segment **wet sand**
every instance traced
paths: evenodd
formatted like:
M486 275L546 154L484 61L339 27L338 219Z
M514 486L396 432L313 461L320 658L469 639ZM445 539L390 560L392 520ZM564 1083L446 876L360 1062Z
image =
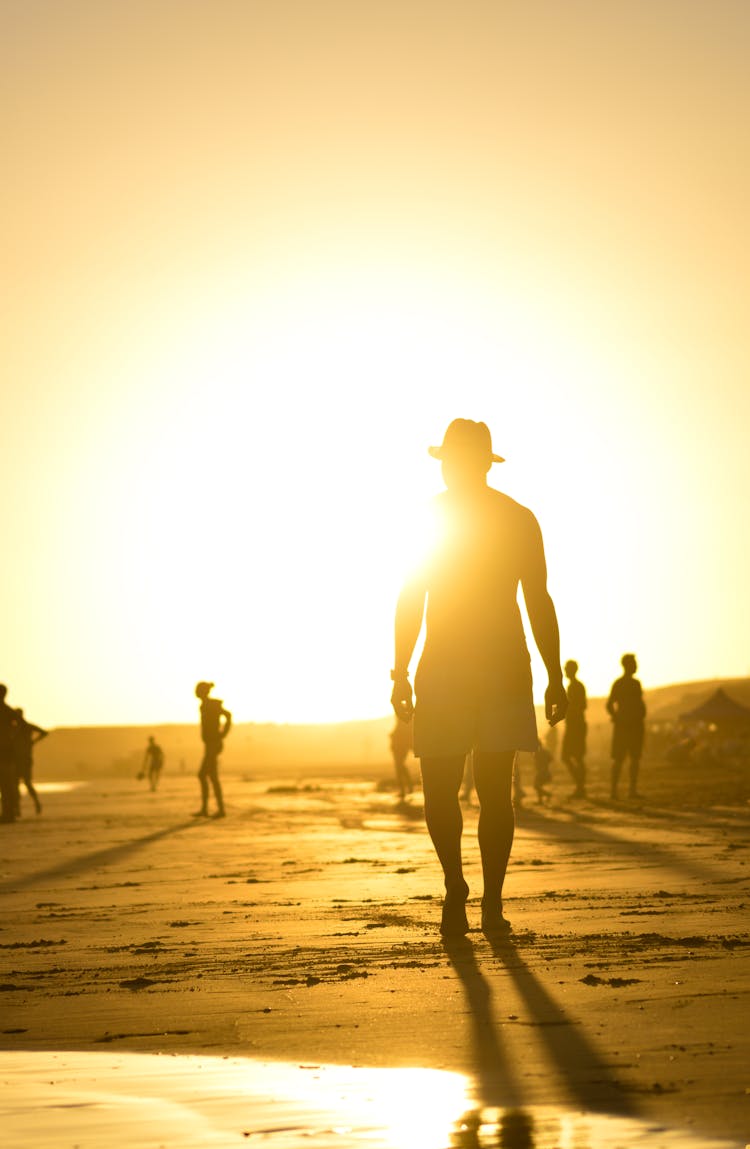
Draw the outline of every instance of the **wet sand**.
M537 1133L501 1143L544 1147L542 1128L563 1120L589 1121L569 1144L607 1144L602 1128L592 1137L591 1121L621 1122L618 1144L677 1144L693 1136L743 1146L750 1138L747 808L679 809L590 802L521 809L506 890L506 911L514 926L509 940L493 944L478 931L480 882L474 807L465 809L471 931L466 940L446 946L438 936L440 879L417 797L404 807L365 778L265 776L226 777L229 817L220 821L193 819L197 787L192 777L166 777L155 795L133 780L96 781L71 791L44 792L44 814L0 829L0 1028L3 1129L15 1112L20 1145L45 1145L44 1081L64 1077L68 1094L88 1093L87 1116L111 1122L111 1144L190 1144L174 1111L174 1139L117 1141L117 1105L94 1109L86 1079L111 1092L109 1063L126 1052L192 1055L176 1063L190 1097L211 1074L193 1060L230 1057L226 1104L211 1111L236 1114L200 1144L235 1144L262 1136L273 1145L309 1143L300 1114L280 1139L309 1066L320 1074L318 1134L341 1113L353 1144L399 1144L392 1132L374 1141L377 1122L353 1117L347 1098L379 1094L365 1070L442 1070L463 1083L444 1137L424 1144L483 1144L481 1139L449 1140L467 1107L497 1123L502 1115L524 1113ZM151 1082L162 1103L180 1105L171 1059L160 1056L133 1074ZM409 1088L424 1125L448 1087L431 1085L419 1097L414 1077ZM241 1122L228 1097L250 1088L255 1125ZM261 1066L288 1064L275 1108ZM84 1144L82 1119L61 1146ZM97 1054L95 1071L70 1052ZM26 1116L17 1112L25 1088Z

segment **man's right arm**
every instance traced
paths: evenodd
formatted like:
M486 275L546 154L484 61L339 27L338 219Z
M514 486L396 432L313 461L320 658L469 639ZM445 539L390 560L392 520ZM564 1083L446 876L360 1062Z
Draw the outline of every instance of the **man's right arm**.
M397 602L395 622L395 658L392 678L394 683L391 700L396 716L403 721L409 721L413 713L412 687L409 681L409 666L422 625L426 593L426 586L421 578L414 578L404 585Z
M545 695L545 712L550 725L555 725L565 717L568 704L568 698L563 682L560 661L560 644L558 623L554 604L547 588L547 570L541 531L535 518L528 512L527 532L522 560L521 586L534 639L547 671L549 680Z

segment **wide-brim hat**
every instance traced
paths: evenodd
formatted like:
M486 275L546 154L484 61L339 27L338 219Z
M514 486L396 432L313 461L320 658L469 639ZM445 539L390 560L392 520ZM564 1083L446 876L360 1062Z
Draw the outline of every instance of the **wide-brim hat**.
M460 418L452 421L447 428L441 445L428 447L429 456L439 460L459 456L470 456L481 457L491 463L500 463L506 460L493 452L490 432L486 423Z

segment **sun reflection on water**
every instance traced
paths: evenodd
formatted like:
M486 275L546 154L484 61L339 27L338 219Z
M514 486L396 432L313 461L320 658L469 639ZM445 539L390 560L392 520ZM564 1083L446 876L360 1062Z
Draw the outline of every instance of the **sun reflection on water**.
M460 1075L443 1071L410 1068L406 1069L385 1069L369 1071L379 1075L376 1083L379 1095L377 1110L387 1135L389 1149L431 1149L447 1143L446 1134L455 1124L459 1116L468 1109L467 1080Z
M35 782L35 787L37 791L44 794L59 793L69 793L88 784L83 781L47 781L45 782Z
M545 1106L481 1107L470 1079L448 1071L413 1068L364 1068L336 1065L265 1062L251 1059L129 1053L0 1051L0 1120L7 1142L18 1149L37 1149L39 1145L75 1143L81 1149L151 1149L156 1144L168 1149L215 1149L241 1143L273 1149L299 1149L312 1143L331 1149L704 1149L730 1149L732 1142L697 1137L632 1118Z

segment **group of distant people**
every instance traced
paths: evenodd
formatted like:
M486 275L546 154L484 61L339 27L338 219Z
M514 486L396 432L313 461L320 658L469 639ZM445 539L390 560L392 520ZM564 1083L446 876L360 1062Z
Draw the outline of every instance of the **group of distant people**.
M574 780L576 797L586 795L586 693L574 661L566 663L567 690L563 681L557 615L547 587L547 569L541 530L532 512L486 482L491 466L505 460L494 452L487 424L458 418L447 427L442 443L428 450L440 463L445 489L433 502L435 526L433 551L404 584L397 603L391 702L397 719L413 726L413 752L420 761L426 825L443 871L445 888L440 929L444 935L463 935L469 930L466 908L469 891L462 869L460 792L469 755L480 808L478 834L483 880L481 923L485 934L504 932L510 927L503 913L502 889L514 834L512 791L516 753L539 751L529 655L517 594L521 588L533 638L546 668L545 715L551 727L566 721L562 756ZM616 798L624 760L630 759L630 795L636 797L645 712L633 654L622 656L623 675L613 685L606 705L613 722L611 793ZM24 780L38 810L40 806L31 781L31 746L46 733L6 705L4 686L0 700L0 783L3 821L17 817L19 780ZM214 818L226 816L217 764L233 719L221 700L210 697L214 684L203 680L196 685L204 751L199 773L201 805L195 817L208 818L211 790L215 801ZM392 748L402 798L411 790L404 738L394 734ZM164 756L152 738L145 755L152 788L156 787ZM408 670L424 621L427 633L412 689Z
M616 801L619 796L619 781L625 761L629 761L629 779L628 798L640 798L637 787L644 737L646 710L641 683L635 677L637 666L635 655L628 653L620 659L624 673L613 684L605 707L613 723L610 797ZM567 707L560 755L574 782L573 799L586 799L587 697L584 685L577 677L579 667L575 660L568 660L565 664ZM406 759L412 747L412 724L397 721L390 734L390 743L399 794L402 801L414 790ZM554 755L540 740L534 755L534 787L539 805L550 798L546 788L551 780ZM468 753L465 762L461 797L468 800L473 790L473 755ZM514 794L517 798L523 794L517 782Z
M21 806L20 786L24 784L38 815L43 809L32 779L33 765L33 746L50 732L26 720L22 708L11 708L6 701L8 690L6 685L0 683L0 822L12 823L20 816ZM199 772L201 806L194 817L225 818L223 792L218 773L219 757L232 724L232 716L220 700L210 696L215 683L200 681L195 688L195 694L200 700L201 737L205 748ZM148 780L151 791L157 791L165 759L164 751L152 734L148 740L138 778ZM209 798L212 790L217 808L209 816Z
M0 683L0 822L14 822L21 814L21 800L20 787L22 782L33 802L37 814L41 814L42 806L32 780L33 764L33 745L49 733L25 719L23 709L10 707L6 701L8 690L6 685Z
M224 818L226 814L221 783L219 777L219 759L225 739L231 729L232 715L224 706L222 700L210 696L215 683L200 680L195 689L195 695L200 701L201 737L205 748L198 775L201 795L201 807L193 816L202 817ZM137 777L140 781L147 777L151 791L157 790L165 758L164 752L152 734L148 740L142 764ZM209 805L211 790L214 796L216 808L213 814L209 815Z
M629 762L628 798L637 799L639 795L637 786L644 739L646 710L641 683L635 676L637 665L635 654L627 653L620 659L624 674L613 683L606 704L606 709L612 721L610 796L612 800L618 800L620 778L625 761ZM570 659L563 668L568 679L565 727L560 757L568 769L574 782L573 798L586 798L586 751L587 729L586 717L587 701L585 686L578 678L578 664Z

